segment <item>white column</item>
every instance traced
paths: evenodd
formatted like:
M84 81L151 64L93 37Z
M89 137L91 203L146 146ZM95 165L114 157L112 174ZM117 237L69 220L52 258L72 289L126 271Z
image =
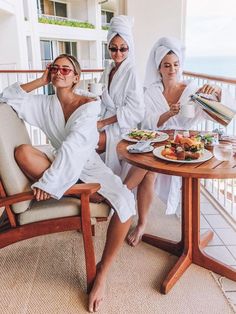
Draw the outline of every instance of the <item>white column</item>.
M102 68L102 43L100 34L101 28L101 5L98 4L99 0L88 0L88 18L90 23L94 24L98 35L96 41L90 41L89 46L89 51L91 62L91 67L94 68Z
M89 0L87 1L88 9L88 22L92 23L94 25L96 29L101 29L101 5L98 4L98 0Z
M184 40L185 17L186 0L150 0L146 1L126 0L126 5L127 15L134 16L134 25L133 32L134 34L136 62L141 77L143 80L147 58L153 45L159 37L168 36L172 36ZM145 19L144 16L144 11L145 13Z
M41 69L41 60L40 43L40 39L38 29L38 18L37 7L37 3L36 1L28 0L29 21L30 27L27 34L27 35L31 37L32 51L32 68L35 69Z

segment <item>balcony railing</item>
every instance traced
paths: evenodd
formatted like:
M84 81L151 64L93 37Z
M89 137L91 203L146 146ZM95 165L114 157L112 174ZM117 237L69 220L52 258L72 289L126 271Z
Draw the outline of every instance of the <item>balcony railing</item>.
M213 201L218 203L218 207L222 209L224 215L230 219L232 223L236 223L236 179L218 180L204 180L202 180L202 188L209 193L209 196L213 198ZM43 70L27 70L23 71L15 70L0 70L0 91L5 87L17 81L24 83L41 76ZM200 86L205 83L216 84L228 90L235 99L235 108L236 106L236 79L212 76L188 72L184 72L184 79L196 79ZM88 69L82 71L80 88L87 89L87 84L95 80L99 80L103 69L95 69L86 70ZM27 126L33 144L37 145L46 143L46 137L40 130L34 127ZM209 121L205 121L198 126L198 130L206 130L210 131L217 128L221 128L220 124ZM234 119L227 128L223 128L225 133L227 134L236 136L236 119ZM35 92L36 93L42 93L46 91L42 89Z
M25 83L35 79L41 76L44 70L0 70L0 91L17 81L22 82L20 83ZM88 83L93 82L96 78L96 81L100 81L99 80L103 71L103 69L83 69L81 75L80 83L79 87L83 89L87 89ZM40 93L42 91L37 89L36 93Z
M216 180L215 178L214 180L204 179L202 181L202 185L208 192L210 197L212 196L218 202L219 208L223 209L223 213L234 224L236 221L236 179ZM189 72L184 72L184 79L196 79L200 87L201 86L206 83L217 85L229 91L229 92L235 101L235 105L232 109L236 110L236 79L229 78L225 77L220 77L202 74ZM216 129L222 129L223 133L229 135L236 136L236 118L234 118L232 122L226 127L223 127L217 123L210 121L205 121L201 123L198 127L199 130L204 131L210 131Z

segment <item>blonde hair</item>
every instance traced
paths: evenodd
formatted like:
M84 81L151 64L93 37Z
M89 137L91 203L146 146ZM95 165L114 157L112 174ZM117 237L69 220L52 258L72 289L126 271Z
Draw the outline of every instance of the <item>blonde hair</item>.
M74 73L80 77L81 73L81 67L77 59L73 56L69 54L61 54L55 58L53 62L53 64L59 59L65 58L66 59L72 64L74 71ZM73 89L77 84L78 83L74 83L72 86Z
M70 61L74 69L75 74L79 75L80 77L81 71L81 67L78 61L74 56L67 54L62 54L58 56L54 59L53 64L59 59L64 58L65 58L69 61Z

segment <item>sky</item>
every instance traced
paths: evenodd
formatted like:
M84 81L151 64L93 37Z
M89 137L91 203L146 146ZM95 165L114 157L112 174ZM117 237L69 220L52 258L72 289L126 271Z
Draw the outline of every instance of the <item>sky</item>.
M186 32L186 56L236 56L236 0L187 0L187 9Z

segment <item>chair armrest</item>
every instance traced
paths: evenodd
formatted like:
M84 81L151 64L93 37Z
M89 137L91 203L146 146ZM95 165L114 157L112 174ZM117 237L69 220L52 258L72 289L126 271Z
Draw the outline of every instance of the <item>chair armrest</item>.
M85 184L76 184L74 185L64 193L64 195L68 195L68 194L72 195L85 193L90 195L98 191L100 188L101 187L99 183L89 183Z
M63 194L66 195L74 195L87 194L89 195L94 193L100 189L100 184L96 183L90 183L86 184L76 184L74 185ZM31 200L35 198L33 191L27 191L29 192L24 192L15 194L11 196L3 197L5 198L0 198L0 207L3 207L28 200Z

